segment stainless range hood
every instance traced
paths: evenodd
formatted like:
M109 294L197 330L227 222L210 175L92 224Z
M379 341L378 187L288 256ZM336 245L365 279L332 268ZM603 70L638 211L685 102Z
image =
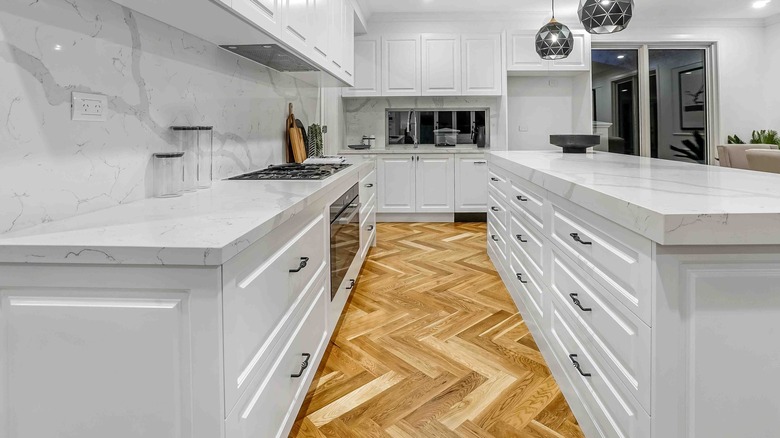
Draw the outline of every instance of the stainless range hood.
M273 69L280 72L316 72L320 70L278 44L253 44L251 45L220 45L220 47L233 53Z

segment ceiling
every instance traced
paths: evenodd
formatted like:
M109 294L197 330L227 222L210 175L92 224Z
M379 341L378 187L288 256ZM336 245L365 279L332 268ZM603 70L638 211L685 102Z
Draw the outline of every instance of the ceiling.
M780 0L772 0L770 4L760 10L752 7L754 0L635 0L635 16L650 20L678 19L684 17L694 19L755 19L766 18L780 13ZM532 12L549 12L550 2L543 0L393 0L358 0L362 8L366 9L367 15L379 13L423 13L427 14L444 13L463 13L498 14ZM558 0L555 5L559 16L574 15L578 6L578 0Z

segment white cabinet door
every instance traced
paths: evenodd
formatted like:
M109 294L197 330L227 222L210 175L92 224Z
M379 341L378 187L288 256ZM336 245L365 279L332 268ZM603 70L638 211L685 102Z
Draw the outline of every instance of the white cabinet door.
M378 213L415 213L415 155L392 155L390 156L380 156L376 159L378 163L377 174L378 202L379 200Z
M536 32L524 31L518 32L513 32L509 34L508 54L508 70L513 71L543 71L548 69L548 62L540 58L535 49L535 40Z
M398 35L386 36L382 38L382 96L421 96L421 78L420 35Z
M330 11L330 3L335 0L312 0L312 3L309 23L312 33L312 45L315 57L321 58L318 60L323 63L328 57L330 50L330 32L332 31L329 25Z
M377 37L362 36L355 38L354 60L355 66L354 88L346 88L342 91L344 96L381 96L381 68L380 39Z
M456 96L461 94L462 83L461 78L461 51L460 36L455 34L423 34L421 38L422 52L422 96Z
M343 69L345 73L352 83L354 76L354 55L355 51L354 42L354 28L355 12L353 4L350 0L346 0L343 2L344 20L342 40L342 45L343 49L342 53Z
M566 59L556 60L551 62L552 65L551 70L556 71L589 71L591 66L591 38L590 34L583 32L575 32L573 36L574 38L574 46L571 54Z
M283 0L231 0L232 8L237 12L260 27L272 36L281 37L282 22L281 17L281 4Z
M344 15L343 10L344 6L344 2L350 0L330 0L329 3L330 14L329 21L330 30L329 35L329 54L331 61L333 67L339 70L343 68L344 60L343 62L344 50L343 44L344 36Z
M500 96L502 92L502 80L503 76L501 46L501 35L497 34L491 35L461 35L462 47L462 95Z
M488 195L488 189L487 185L488 175L487 159L481 155L468 156L456 156L455 183L455 211L461 213L482 213L487 211Z
M416 213L450 213L454 211L454 156L450 154L437 154L435 155L420 155L416 157Z
M314 0L283 0L283 6L282 18L283 24L282 40L286 43L300 51L306 53L309 45L311 45L312 33L312 28L310 25L310 17Z

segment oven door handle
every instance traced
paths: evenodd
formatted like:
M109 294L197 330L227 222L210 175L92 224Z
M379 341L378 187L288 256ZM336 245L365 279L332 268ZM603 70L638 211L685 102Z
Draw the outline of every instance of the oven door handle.
M361 205L362 204L359 203L355 204L351 204L347 210L345 210L345 212L349 210L354 208L354 210L349 216L345 218L341 218L337 219L337 222L342 225L351 223L355 217L360 211L360 207Z

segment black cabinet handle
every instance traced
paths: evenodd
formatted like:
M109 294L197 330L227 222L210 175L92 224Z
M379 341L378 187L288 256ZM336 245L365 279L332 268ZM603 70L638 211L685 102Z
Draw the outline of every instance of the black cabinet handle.
M516 235L517 240L521 242L522 243L528 243L528 241L523 239L523 235L517 234L519 235Z
M577 354L570 354L569 357L572 363L575 368L583 377L590 377L593 375L589 373L585 373L582 371L580 363L576 360L578 356Z
M367 228L367 229L369 232L374 230L374 225L369 225Z
M498 242L500 242L500 240L496 235L492 235L491 237L493 241Z
M523 274L519 273L516 274L518 280L519 280L521 284L527 284L528 282L524 280L523 279Z
M493 177L491 177L491 180L495 182L500 182L501 180L497 178Z
M582 240L582 239L578 233L571 233L570 236L571 237L577 242L583 245L592 245L592 242L590 242Z
M355 286L356 283L354 279L351 279L350 281L350 285L345 289L347 290L352 290Z
M519 201L524 202L528 202L529 200L529 199L523 196L519 195L516 197Z
M294 378L301 378L304 372L309 366L309 361L311 357L311 354L305 353L301 355L304 357L304 361L302 362L300 371L296 374L292 374L291 377Z
M288 272L292 273L297 273L306 268L310 259L307 257L301 257L300 265L297 269L293 269Z
M578 298L579 295L576 293L571 293L569 295L575 305L585 312L592 312L593 308L584 308L581 302Z
M499 208L494 206L490 208L492 209L491 210L495 212L499 212L502 210Z
M374 184L366 184L365 187L368 188L373 188L374 186Z

